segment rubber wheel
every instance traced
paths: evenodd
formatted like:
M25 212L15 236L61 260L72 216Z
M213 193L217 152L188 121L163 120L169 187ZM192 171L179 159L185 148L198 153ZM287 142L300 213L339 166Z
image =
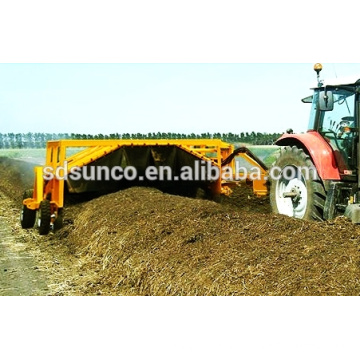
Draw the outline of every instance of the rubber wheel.
M63 226L64 213L63 208L59 209L58 208L58 212L54 222L54 229L55 231L61 229Z
M291 147L288 146L281 149L280 154L272 167L280 170L276 173L274 170L275 177L270 175L270 201L273 212L277 214L281 214L300 219L309 220L323 220L324 208L326 197L326 193L322 182L317 175L314 178L314 171L315 167L310 157L301 149L295 146ZM305 169L314 169L309 172Z
M23 205L21 212L20 219L21 225L23 229L26 229L33 228L35 223L36 217L36 210L33 210L26 207L28 206ZM33 196L33 191L32 189L30 190L26 190L23 195L23 200L34 197Z
M49 233L51 225L51 210L50 201L48 200L43 200L40 204L38 216L38 226L39 234L42 235L46 235Z

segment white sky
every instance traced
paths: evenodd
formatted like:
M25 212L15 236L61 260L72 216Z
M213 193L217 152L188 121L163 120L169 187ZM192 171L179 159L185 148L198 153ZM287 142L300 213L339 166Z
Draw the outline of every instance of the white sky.
M0 64L0 106L1 132L68 132L92 134L99 133L120 133L177 132L181 133L224 132L282 132L290 127L299 132L306 130L310 105L301 103L300 99L310 94L309 88L316 81L316 73L312 70L313 64L273 64L269 63L243 64L87 64L18 64ZM360 64L324 64L323 74L334 78L334 69L338 75L347 75L357 71L360 79Z
M340 16L343 11L341 6L329 12L330 7L316 6L316 12L308 8L305 0L301 9L285 10L286 1L278 1L241 5L236 1L190 1L174 3L156 0L152 2L134 1L130 3L103 1L101 8L94 2L64 1L61 7L53 7L46 1L22 2L15 1L2 7L0 14L0 31L10 35L1 37L0 74L0 132L69 132L94 134L98 133L177 132L183 133L222 132L281 132L290 127L299 132L306 131L310 106L301 103L301 98L310 94L310 87L317 77L312 69L314 62L324 62L323 78L360 74L360 61L356 63L357 51L352 54L350 39L341 32L325 32L322 26L313 26L319 22L319 16ZM269 11L281 6L283 11L279 18L268 16ZM351 34L351 14L347 13L347 34ZM8 16L16 13L15 20Z

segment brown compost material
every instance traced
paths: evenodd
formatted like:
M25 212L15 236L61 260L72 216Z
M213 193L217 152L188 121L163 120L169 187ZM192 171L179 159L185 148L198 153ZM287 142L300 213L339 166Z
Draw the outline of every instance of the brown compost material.
M68 202L65 213L64 228L45 237L38 236L35 229L17 230L31 242L54 282L53 293L57 295L360 295L360 228L342 217L330 222L309 222L271 214L268 199L255 199L248 184L243 184L236 188L231 198L224 198L222 203L167 194L156 189L136 187L105 195L88 201L78 202ZM25 174L1 165L0 172L1 178L0 189L18 202L21 182L14 179Z

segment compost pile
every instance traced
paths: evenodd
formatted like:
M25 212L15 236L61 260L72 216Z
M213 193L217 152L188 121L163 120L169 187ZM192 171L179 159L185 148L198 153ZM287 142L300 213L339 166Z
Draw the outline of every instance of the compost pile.
M7 197L15 202L21 202L22 196L25 189L32 188L33 184L34 176L34 165L35 164L19 160L11 159L4 157L0 157L0 191L7 196Z
M360 295L360 227L352 224L346 218L338 218L334 221L321 223L296 220L283 216L271 214L268 199L258 199L253 196L250 187L245 184L235 189L232 197L226 199L221 203L166 194L156 189L135 187L99 197L86 202L67 204L64 228L46 237L35 236L36 230L23 230L40 249L42 253L48 252L62 264L70 269L66 287L57 290L56 294L113 295Z

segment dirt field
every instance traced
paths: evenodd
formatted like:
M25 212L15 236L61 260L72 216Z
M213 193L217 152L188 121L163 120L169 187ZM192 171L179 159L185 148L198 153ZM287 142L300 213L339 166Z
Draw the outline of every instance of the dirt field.
M151 188L131 188L83 202L67 200L64 228L54 234L40 237L35 229L23 230L18 223L22 192L32 184L32 165L14 160L0 159L0 185L2 208L13 206L11 210L2 212L2 216L12 230L14 244L23 244L20 249L31 257L31 267L36 269L40 294L59 295L360 295L360 228L343 218L321 223L307 222L271 214L268 199L255 199L247 184L237 188L232 197L226 199L220 204L205 200L170 195Z

